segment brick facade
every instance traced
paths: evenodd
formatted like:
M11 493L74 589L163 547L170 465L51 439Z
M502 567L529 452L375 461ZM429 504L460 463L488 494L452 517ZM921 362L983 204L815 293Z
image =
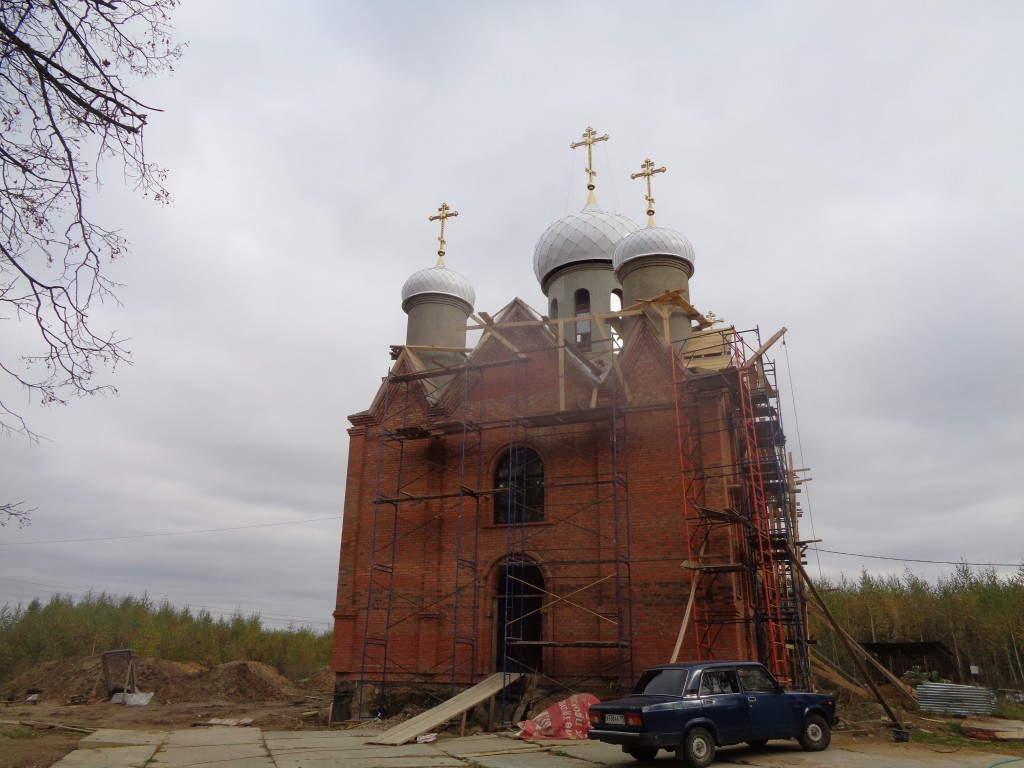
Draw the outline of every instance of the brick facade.
M501 626L511 621L530 643L509 651L509 665L520 660L561 682L626 679L671 656L689 595L691 572L682 567L694 540L684 510L685 481L700 469L700 503L715 510L734 507L738 485L733 393L725 380L682 392L673 382L671 352L645 317L632 326L612 371L568 351L560 358L557 336L517 299L498 315L501 338L486 333L471 355L469 367L428 398L430 377L416 377L423 365L403 351L370 409L352 416L332 662L338 681L380 680L386 662L388 679L471 682L501 667L501 637L519 632ZM717 658L757 658L748 573L726 570L701 583L696 609L714 620L713 648ZM496 470L511 446L529 446L544 462L543 522L495 524ZM743 560L742 526L709 527L702 561L726 565ZM505 616L506 572L532 582L517 614ZM698 457L680 450L680 421L687 423ZM696 644L691 622L681 657L692 657Z

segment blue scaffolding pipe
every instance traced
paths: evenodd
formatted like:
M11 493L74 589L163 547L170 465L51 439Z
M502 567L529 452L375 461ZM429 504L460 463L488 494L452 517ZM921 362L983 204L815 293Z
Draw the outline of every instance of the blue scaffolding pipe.
M466 512L466 475L467 447L469 432L469 417L470 367L467 359L464 367L462 437L460 452L459 494L457 511L455 581L452 641L451 694L455 696L458 674L458 658L460 645L469 647L469 659L466 680L471 683L476 669L476 643L478 616L478 569L479 519L479 502L474 493L473 537L470 557L463 558L463 540ZM467 570L470 586L471 609L470 630L466 637L459 634L462 585L461 572ZM477 440L477 476L475 488L479 489L481 476L480 437L478 433Z

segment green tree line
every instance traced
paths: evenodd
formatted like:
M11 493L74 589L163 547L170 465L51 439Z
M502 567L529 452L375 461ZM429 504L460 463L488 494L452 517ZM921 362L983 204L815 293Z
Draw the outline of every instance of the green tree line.
M1009 576L1000 576L994 568L974 569L962 562L951 575L939 577L933 584L907 570L901 575L874 576L863 571L856 581L843 577L835 581L816 580L817 587L828 607L845 631L861 642L941 642L953 656L952 682L981 684L993 688L1024 689L1024 564ZM812 635L818 640L815 651L856 678L855 668L832 629L812 616ZM972 665L980 671L976 677L971 674Z
M207 666L242 660L264 662L292 679L306 676L328 664L331 650L331 631L315 631L308 626L290 627L284 630L264 628L258 614L244 614L237 610L229 617L214 618L206 609L194 611L188 607L177 608L165 600L155 604L147 595L118 597L101 593L89 593L76 600L69 595L54 594L46 603L36 599L24 605L4 605L0 610L0 680L9 679L45 661L94 654L110 649L131 648L136 655L182 662L197 662Z

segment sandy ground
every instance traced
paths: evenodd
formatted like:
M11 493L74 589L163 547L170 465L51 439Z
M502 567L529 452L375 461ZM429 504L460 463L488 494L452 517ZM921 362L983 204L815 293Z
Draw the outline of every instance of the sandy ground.
M88 730L110 728L135 730L188 728L196 723L208 721L212 718L225 719L252 718L253 725L268 730L307 730L324 729L318 724L316 713L330 704L330 696L299 693L296 698L261 702L210 701L165 704L156 701L145 707L127 707L118 704L102 703L72 706L56 703L42 702L36 705L16 705L0 709L0 768L47 768L76 747L86 733L60 729L66 727Z
M210 667L151 659L136 659L139 690L154 692L153 702L144 707L128 707L103 701L90 704L67 704L70 697L87 695L95 689L102 673L99 655L49 662L2 685L0 692L7 701L0 711L0 768L47 768L73 749L89 731L101 728L145 729L185 728L212 718L252 719L254 725L265 729L296 730L318 727L317 712L329 706L334 678L327 669L294 684L266 665L255 662L236 662ZM25 703L25 691L40 689L38 704Z

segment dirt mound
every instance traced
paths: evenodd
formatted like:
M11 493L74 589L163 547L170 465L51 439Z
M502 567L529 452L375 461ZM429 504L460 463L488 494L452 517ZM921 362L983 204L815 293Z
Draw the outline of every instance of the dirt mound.
M295 696L298 691L290 682L266 664L248 661L232 662L209 668L193 663L181 663L157 659L135 658L136 676L140 690L155 692L157 700L164 702L193 702L219 700L236 702L280 700ZM29 688L43 689L44 700L59 701L74 695L88 695L96 685L100 697L104 698L101 657L78 657L46 662L0 687L4 699L11 695L18 699ZM111 680L111 686L123 685L123 680Z
M226 663L211 669L201 680L203 694L202 698L220 697L232 701L261 701L287 698L295 695L294 685L270 666L258 662L240 661Z
M327 695L332 695L334 691L335 681L335 676L329 667L325 667L308 677L298 681L298 686L307 691Z
M46 699L62 698L74 694L88 694L92 689L101 670L99 656L95 657L77 657L45 662L39 666L13 679L5 682L0 690L3 698L20 698L30 689L42 689Z

